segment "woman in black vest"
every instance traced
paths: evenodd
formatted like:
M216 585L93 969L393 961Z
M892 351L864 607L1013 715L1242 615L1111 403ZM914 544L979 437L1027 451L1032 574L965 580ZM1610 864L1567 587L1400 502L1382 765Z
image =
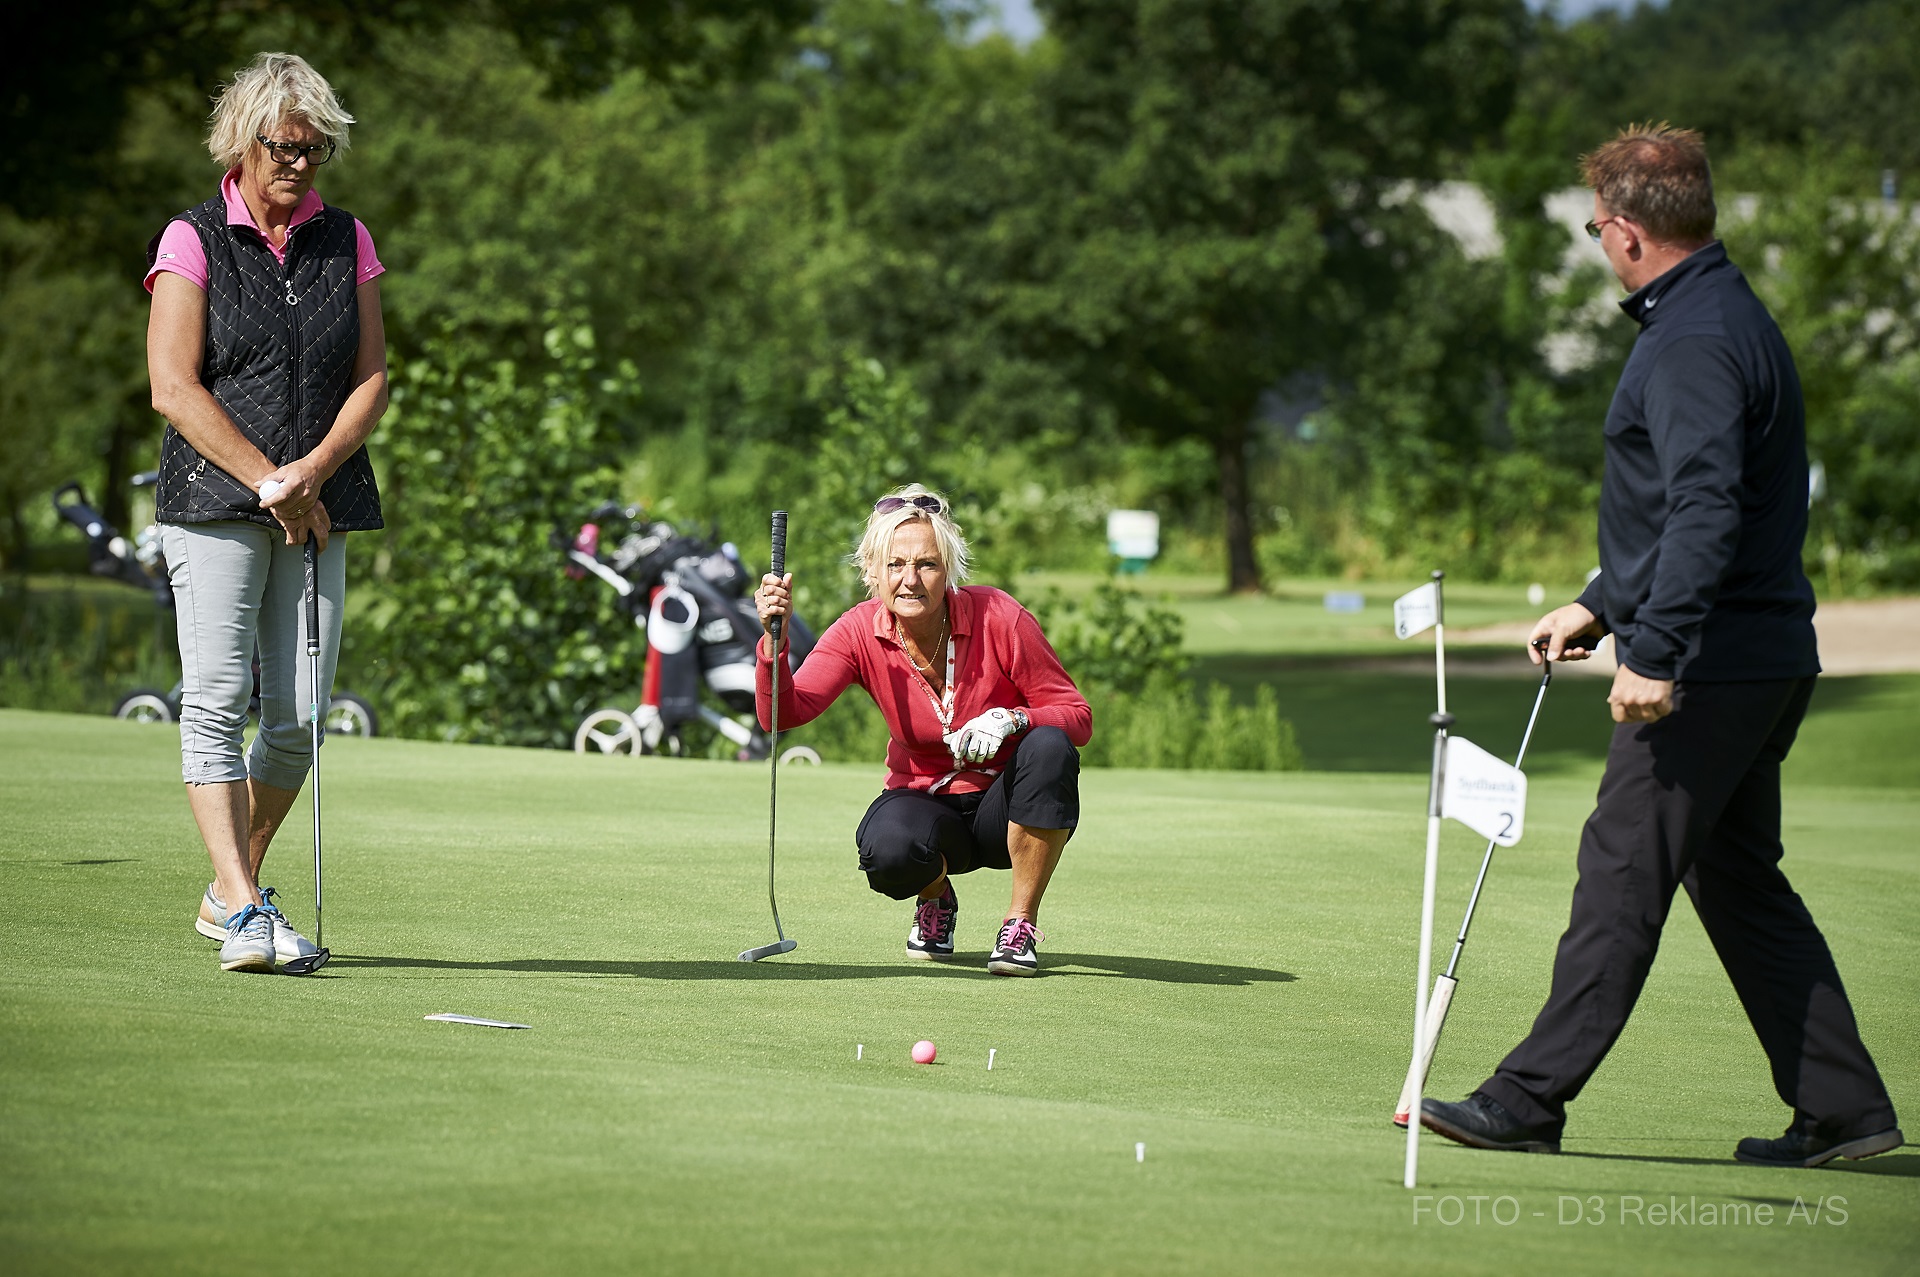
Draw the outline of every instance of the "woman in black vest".
M365 228L348 213L325 205L312 188L316 169L346 147L351 122L327 82L298 56L264 52L234 78L217 99L208 149L226 171L218 196L177 216L149 246L149 364L154 409L167 419L156 502L162 543L176 597L183 680L181 715L183 778L214 872L194 926L221 943L222 969L310 973L328 957L288 924L258 883L262 858L311 769L304 607L304 545L310 536L318 545L323 704L331 690L345 592L345 532L383 527L374 478L364 445L389 400L376 254ZM255 649L259 656L260 729L242 755Z

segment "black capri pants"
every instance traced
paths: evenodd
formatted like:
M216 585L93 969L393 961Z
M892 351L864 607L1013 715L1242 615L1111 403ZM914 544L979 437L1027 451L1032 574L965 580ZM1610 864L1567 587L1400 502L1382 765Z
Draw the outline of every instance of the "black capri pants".
M1010 822L1041 829L1076 829L1079 815L1079 752L1062 729L1045 725L1026 732L1003 773L984 791L957 795L908 789L885 790L870 806L856 832L860 866L874 891L898 900L914 897L944 872L956 876L981 868L1011 868L1006 838Z

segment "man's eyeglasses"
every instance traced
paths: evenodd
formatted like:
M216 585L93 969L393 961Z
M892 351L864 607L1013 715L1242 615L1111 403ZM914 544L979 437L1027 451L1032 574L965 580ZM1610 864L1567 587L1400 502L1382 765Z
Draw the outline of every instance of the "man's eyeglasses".
M263 146L276 164L291 166L304 156L310 166L323 165L331 159L335 152L335 143L330 139L320 144L308 145L271 140L263 135L256 135L256 141Z
M922 494L910 496L888 496L877 501L874 506L874 512L882 514L888 514L910 505L922 511L935 514L945 513L945 505L942 500L931 495Z
M1613 222L1625 220L1620 214L1596 221L1586 221L1584 228L1591 241L1597 244L1602 241L1602 231L1605 226Z

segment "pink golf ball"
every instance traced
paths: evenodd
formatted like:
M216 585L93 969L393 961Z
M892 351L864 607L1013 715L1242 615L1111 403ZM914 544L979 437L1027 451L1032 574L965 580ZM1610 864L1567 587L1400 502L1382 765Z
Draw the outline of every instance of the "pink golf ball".
M929 1040L922 1040L915 1043L912 1049L911 1054L913 1061L920 1064L931 1064L937 1056L937 1049L934 1043Z

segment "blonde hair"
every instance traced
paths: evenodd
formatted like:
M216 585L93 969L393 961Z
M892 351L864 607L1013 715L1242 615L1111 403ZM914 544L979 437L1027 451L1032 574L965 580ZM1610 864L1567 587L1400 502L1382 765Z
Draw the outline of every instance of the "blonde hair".
M950 586L965 584L969 563L968 548L959 528L952 520L950 506L944 497L916 482L889 492L881 501L891 498L903 499L906 503L885 513L875 509L870 515L862 538L850 559L859 571L871 597L878 597L882 586L882 563L890 552L896 532L907 523L924 522L931 526L939 555ZM938 511L927 511L912 503L913 497L930 497L939 502Z
M349 147L348 130L355 119L344 110L329 83L302 58L283 52L262 52L216 95L207 144L213 159L227 169L236 167L258 134L269 136L281 122L297 118L305 120L343 151Z

